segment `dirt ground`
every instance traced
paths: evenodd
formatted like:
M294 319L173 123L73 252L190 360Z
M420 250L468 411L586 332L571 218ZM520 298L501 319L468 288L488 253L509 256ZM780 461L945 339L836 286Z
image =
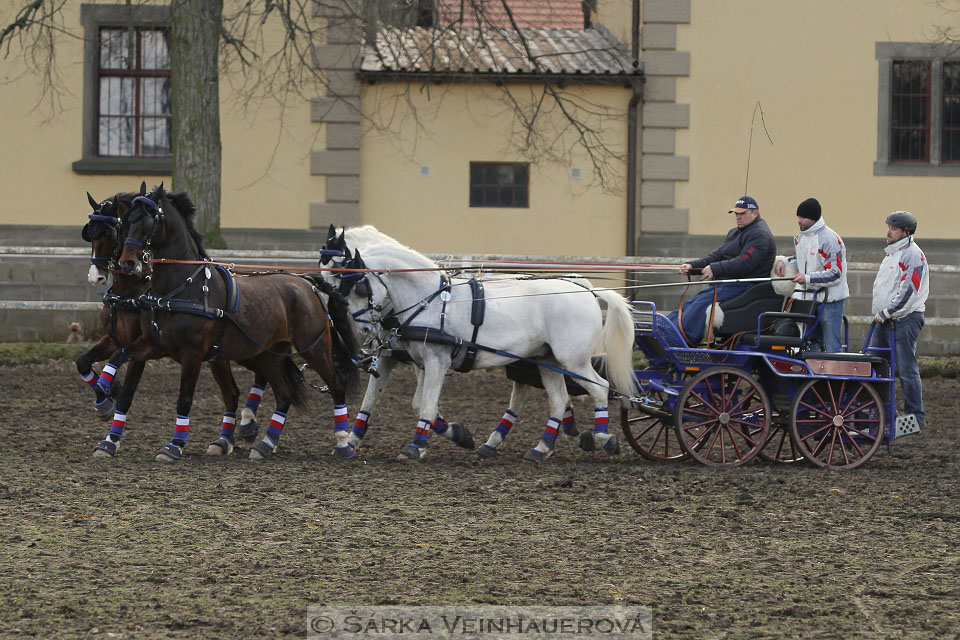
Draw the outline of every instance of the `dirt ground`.
M645 461L625 445L620 456L581 452L562 439L557 454L539 468L520 459L539 437L546 414L540 400L528 406L497 460L490 463L435 436L423 465L396 463L399 448L411 439L416 419L408 403L412 379L410 369L398 371L373 419L361 457L349 463L332 457L332 409L328 396L311 391L311 410L291 412L280 447L267 462L251 462L240 449L227 459L205 457L206 445L216 438L221 407L209 373L201 377L185 459L173 466L154 462L154 454L172 436L179 371L171 364L149 364L117 459L94 459L90 453L109 428L91 413L91 395L69 363L0 368L5 387L0 403L8 434L0 462L0 637L188 638L305 637L307 605L600 605L631 604L652 607L655 638L960 638L960 380L925 380L929 427L922 434L898 440L891 456L884 448L863 467L845 473L758 461L723 472L688 462L661 464ZM510 387L500 372L449 376L442 402L445 415L466 422L481 443L503 413ZM260 418L268 419L273 397L267 392ZM250 375L237 371L242 393L249 389ZM591 418L589 408L578 404L580 419Z

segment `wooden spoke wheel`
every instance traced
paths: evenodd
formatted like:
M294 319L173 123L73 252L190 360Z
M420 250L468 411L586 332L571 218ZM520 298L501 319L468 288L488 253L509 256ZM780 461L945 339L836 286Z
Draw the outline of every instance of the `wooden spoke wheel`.
M689 380L681 392L674 412L675 432L682 446L693 458L709 466L730 467L741 465L755 456L766 444L770 423L771 407L767 395L754 378L746 372L730 367L716 367L702 371Z
M621 407L621 426L625 439L636 452L648 460L657 461L673 461L685 459L689 457L676 438L676 433L673 427L673 416L669 412L655 407L638 408L634 406L627 408ZM659 392L653 396L657 403L663 403L666 394Z
M788 426L782 424L782 426L770 429L766 444L758 454L760 458L770 462L781 463L794 463L805 459L794 443Z
M876 390L868 383L857 380L811 380L802 386L794 401L791 414L791 436L798 450L815 465L835 469L845 469L857 467L871 457L879 447L883 438L884 416L883 404Z

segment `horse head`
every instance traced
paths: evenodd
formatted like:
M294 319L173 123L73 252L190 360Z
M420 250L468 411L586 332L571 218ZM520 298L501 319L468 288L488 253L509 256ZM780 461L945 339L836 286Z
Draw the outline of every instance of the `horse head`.
M146 192L145 182L141 184L139 193L132 198L130 208L122 220L122 225L126 233L119 261L119 266L125 275L142 276L152 257L152 247L154 243L161 244L165 241L164 209L165 195L162 184L149 193Z
M134 193L119 193L99 203L87 192L88 201L94 211L88 215L89 220L82 229L81 234L83 239L91 244L90 268L88 272L88 282L93 285L100 286L106 285L112 271L116 270L122 244L121 235L121 220L130 207Z

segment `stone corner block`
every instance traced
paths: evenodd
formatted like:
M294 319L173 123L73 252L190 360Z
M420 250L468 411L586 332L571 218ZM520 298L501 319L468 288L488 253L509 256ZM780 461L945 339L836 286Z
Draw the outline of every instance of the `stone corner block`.
M311 154L311 175L360 175L360 152L353 150L313 150Z
M689 215L689 209L650 207L642 207L641 212L641 222L640 229L642 233L688 233Z
M323 229L332 224L337 227L354 226L359 225L359 205L355 203L335 203L324 202L310 204L310 227Z
M646 102L642 110L643 125L645 129L649 127L670 128L688 128L690 124L690 104L656 103Z
M644 71L647 76L689 76L691 67L691 57L689 52L685 51L652 50L643 52Z
M689 162L689 157L668 155L652 155L642 157L642 177L644 181L651 180L665 180L684 181L689 180L690 167Z
M641 19L644 23L649 23L654 22L663 23L686 24L690 23L691 17L691 0L642 0Z
M311 104L311 122L344 123L360 123L362 116L359 97L320 96L312 99Z

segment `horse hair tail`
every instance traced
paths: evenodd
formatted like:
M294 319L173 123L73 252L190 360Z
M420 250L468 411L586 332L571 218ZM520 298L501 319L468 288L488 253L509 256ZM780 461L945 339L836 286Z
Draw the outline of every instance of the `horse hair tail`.
M606 304L607 309L600 340L604 352L603 357L605 364L606 377L611 384L612 388L625 395L636 395L638 388L633 366L634 327L633 316L628 303L622 295L613 291L595 290L594 294Z
M331 320L331 351L338 382L348 397L355 395L360 390L360 377L357 362L360 358L361 345L356 330L355 322L351 316L346 298L322 277L310 276L309 279L316 284L319 289L328 296L327 310Z
M283 358L282 371L283 384L290 393L291 400L291 404L298 408L303 409L308 407L306 388L303 382L303 374L291 357L288 356Z

